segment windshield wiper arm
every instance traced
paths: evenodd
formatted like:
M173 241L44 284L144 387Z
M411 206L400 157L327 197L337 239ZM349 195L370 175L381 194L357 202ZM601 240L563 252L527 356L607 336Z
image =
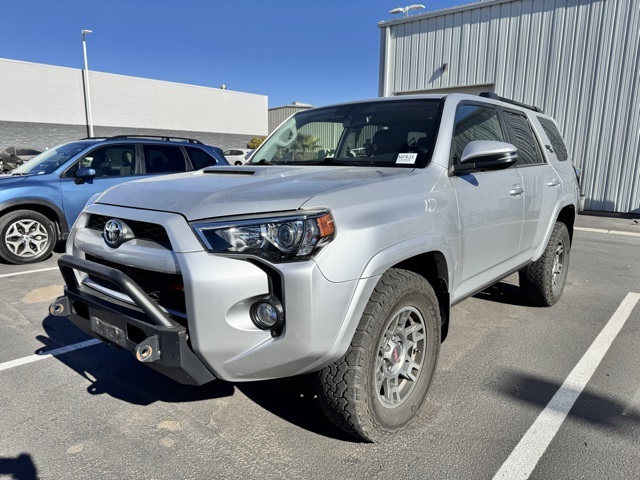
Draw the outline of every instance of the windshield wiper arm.
M356 165L352 162L347 161L334 158L335 157L326 157L322 162L322 164L333 165L349 166L353 166Z

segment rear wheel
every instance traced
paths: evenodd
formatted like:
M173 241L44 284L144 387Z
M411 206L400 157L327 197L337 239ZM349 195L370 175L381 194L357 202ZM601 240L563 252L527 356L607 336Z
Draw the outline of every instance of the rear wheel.
M57 240L55 226L49 219L40 213L27 210L18 210L7 214L0 219L0 255L5 261L15 264L25 264L39 262L50 255Z
M570 252L570 236L564 223L556 222L552 233L544 253L540 259L519 272L519 279L521 288L533 304L541 306L552 306L560 299L566 280L569 266Z
M377 441L404 428L415 418L425 399L436 367L440 343L440 317L437 299L431 285L422 277L408 270L392 269L383 275L370 299L348 350L342 358L320 371L318 375L318 390L320 402L324 412L336 425L353 435L368 441Z

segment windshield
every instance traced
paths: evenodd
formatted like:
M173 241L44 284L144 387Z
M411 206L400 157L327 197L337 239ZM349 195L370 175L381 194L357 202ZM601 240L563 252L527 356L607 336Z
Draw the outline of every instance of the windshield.
M51 173L77 154L95 142L72 142L49 149L10 172L15 175L24 175L47 174Z
M249 164L283 164L377 166L402 167L406 168L425 167L430 161L440 120L441 99L422 99L418 100L401 100L377 101L313 109L298 113L281 125L256 151Z

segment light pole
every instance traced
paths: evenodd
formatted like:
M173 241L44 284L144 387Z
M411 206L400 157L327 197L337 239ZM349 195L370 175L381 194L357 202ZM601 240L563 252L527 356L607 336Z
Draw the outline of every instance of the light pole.
M81 29L84 60L84 64L83 77L86 112L87 122L88 136L93 138L93 126L91 106L90 95L87 54L85 35L93 33L92 30L82 30Z
M409 15L409 10L413 10L424 9L425 7L424 5L420 4L414 4L406 6L394 8L388 12L392 14L397 14L404 13L404 17L408 17Z

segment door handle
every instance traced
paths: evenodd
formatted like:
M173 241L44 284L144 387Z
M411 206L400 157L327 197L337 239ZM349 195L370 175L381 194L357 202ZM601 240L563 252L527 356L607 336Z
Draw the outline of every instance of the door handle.
M547 183L548 186L551 187L559 186L561 182L559 180L555 178L551 178Z
M512 186L510 191L509 192L510 195L514 197L522 195L524 193L524 189L521 185L517 184Z

